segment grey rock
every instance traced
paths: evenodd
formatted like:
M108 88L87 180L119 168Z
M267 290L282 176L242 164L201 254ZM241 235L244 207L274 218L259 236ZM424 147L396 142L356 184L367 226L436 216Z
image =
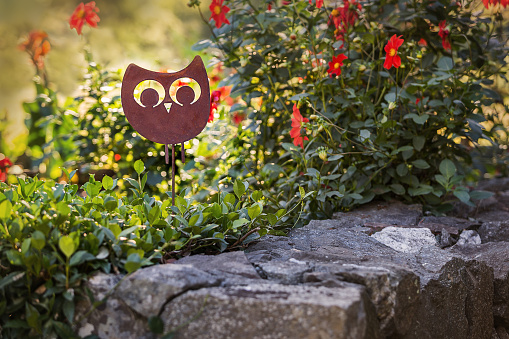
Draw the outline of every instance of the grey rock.
M482 262L492 268L494 272L494 288L493 311L494 321L497 326L502 326L509 329L509 242L495 242L478 245L469 245L450 249L455 253L461 254L465 258Z
M441 248L444 248L452 246L455 243L450 235L450 231L449 233L444 227L441 232L440 240L440 244L439 244Z
M484 180L479 182L477 186L478 191L479 190L484 190L493 192L508 191L509 191L509 178L492 178L494 179Z
M468 339L468 333L490 333L491 329L486 330L486 326L492 326L493 322L483 318L492 316L491 308L493 297L493 279L490 269L485 264L462 259L461 255L442 250L436 246L422 247L419 252L411 253L399 252L379 242L363 232L363 227L353 226L347 227L339 220L312 221L308 226L292 231L288 237L267 237L248 249L247 257L254 265L257 258L263 261L288 261L292 259L305 262L314 267L314 271L303 274L303 281L317 286L321 278L327 286L341 286L337 280L365 286L372 302L380 315L381 332L385 335L390 333L392 337L419 338L460 338L465 334ZM408 296L410 287L398 289L398 271L404 271L420 279L420 298L414 299L401 308L405 311L391 313L382 312L395 305L393 299L402 300ZM348 274L337 275L333 273L345 264L376 268L379 274L366 274L366 269L352 266L352 272ZM486 291L482 298L474 298L479 289ZM390 279L385 285L380 285L380 279ZM478 282L475 286L470 283L472 277ZM408 320L398 319L403 312ZM429 239L433 239L430 231L426 229ZM371 289L367 286L383 286ZM473 304L466 307L467 300ZM408 282L401 286L412 286ZM464 273L469 266L469 273ZM451 283L451 276L455 283Z
M493 316L490 309L493 301L493 281L492 270L487 265L474 261L467 262L458 258L453 258L442 267L439 275L431 279L422 287L421 292L420 304L417 311L418 317L403 337L407 339L420 338L445 338L456 339L468 338L475 339L490 338L493 325Z
M444 228L450 234L454 235L458 235L462 230L469 229L476 229L480 226L480 222L461 218L444 216L443 217L429 216L425 216L418 224L419 227L424 227L429 228L432 232L436 234L441 233Z
M492 197L485 199L475 201L475 206L468 206L462 203L458 202L454 204L454 209L452 213L457 216L464 217L471 217L481 221L506 221L509 214L509 190L503 190L496 191Z
M122 296L118 297L115 293L114 287L121 281L122 276L100 273L93 276L87 281L86 286L91 291L95 301L101 301L107 296L106 301L93 310L88 316L75 325L76 332L81 338L90 335L95 335L102 339L122 339L129 338L152 339L157 338L149 330L147 323L147 319L133 311L130 307L123 302ZM83 317L92 307L90 300L83 300L77 303L75 312L77 321Z
M184 265L164 264L140 269L132 274L120 284L117 290L117 294L122 296L122 300L134 310L140 314L148 317L158 314L166 302L188 290L206 287L217 286L221 283L221 279L208 273L195 268L189 265Z
M187 292L167 305L162 315L166 332L177 328L175 338L265 338L269 339L286 338L360 338L372 339L380 338L376 316L367 296L360 288L332 288L305 286L251 285L247 286L210 288Z
M478 230L479 235L483 243L490 242L505 241L509 241L509 213L505 221L489 221L482 224Z
M253 266L247 259L245 253L241 251L222 253L218 255L194 255L185 257L176 261L174 264L182 265L189 265L193 267L206 272L221 279L222 281L221 286L239 285L243 285L251 283L257 283L264 282Z
M275 281L282 284L293 285L298 284L303 282L303 277L304 273L312 271L312 267L305 262L301 262L293 258L288 261L272 261L265 263L259 263L257 266L261 269L262 273L267 279Z
M389 337L397 333L405 333L410 328L416 312L420 296L420 287L419 278L411 272L398 266L390 267L374 267L349 264L338 265L330 264L317 265L313 274L308 273L306 276L306 281L320 281L320 278L324 283L334 286L330 283L335 280L348 284L356 284L365 286L367 292L376 309L377 316L380 322L381 331L383 337ZM338 282L335 283L340 286Z
M496 333L499 339L509 339L509 334L505 327L499 326L496 329Z
M472 245L476 245L481 244L481 238L478 233L472 230L464 230L460 235L460 236L456 244L456 246Z
M399 252L412 253L420 251L423 247L434 246L436 245L436 239L429 229L425 228L410 228L388 227L383 229L383 230L372 235L372 237L385 245L394 249Z
M400 202L392 201L394 202L381 202L371 203L347 213L339 212L334 214L332 218L340 220L344 226L364 226L365 224L380 223L392 225L416 225L422 217L422 205L406 205Z

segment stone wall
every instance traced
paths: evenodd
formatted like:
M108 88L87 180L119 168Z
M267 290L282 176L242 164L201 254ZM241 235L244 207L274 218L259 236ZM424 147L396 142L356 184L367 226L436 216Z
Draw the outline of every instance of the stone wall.
M90 279L87 284L97 301L109 294L107 300L80 322L76 330L82 337L93 334L103 338L158 338L149 331L148 320L157 315L162 321L165 333L173 333L175 338L409 338L507 339L509 326L509 208L509 191L501 191L474 209L455 211L464 218L422 216L421 206L396 203L376 203L348 213L337 213L332 220L313 221L305 227L293 230L288 237L267 236L243 252L232 252L214 256L199 255L183 258L173 263L144 268L127 277L99 274ZM78 307L77 319L90 308L90 302L84 301Z

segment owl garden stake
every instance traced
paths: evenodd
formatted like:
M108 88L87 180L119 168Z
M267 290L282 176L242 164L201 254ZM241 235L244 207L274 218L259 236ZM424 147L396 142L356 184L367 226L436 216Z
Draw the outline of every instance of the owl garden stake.
M196 137L206 126L210 110L210 92L207 74L202 59L197 55L188 67L175 73L162 73L146 70L131 63L127 68L122 82L121 99L123 110L129 122L135 130L150 141L165 145L165 155L166 163L169 164L169 156L168 145L172 146L172 202L174 206L175 194L175 144L181 144L182 161L184 162L185 155L184 142ZM139 84L146 81L154 86L145 88L137 100L135 96L135 91ZM189 86L179 86L184 79L194 81L199 87L194 89ZM154 87L164 88L164 94L159 94Z

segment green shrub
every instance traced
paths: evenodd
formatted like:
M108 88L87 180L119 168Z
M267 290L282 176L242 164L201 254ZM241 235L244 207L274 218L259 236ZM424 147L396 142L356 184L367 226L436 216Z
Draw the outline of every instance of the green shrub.
M134 167L139 176L137 180L128 178L132 192L130 196L116 190L118 180L105 176L101 182L94 180L93 175L80 192L77 185L60 184L50 180L42 181L36 178L23 180L18 178L18 185L0 183L0 325L3 336L15 338L30 335L48 337L55 333L64 338L71 338L76 302L84 296L82 281L97 270L107 273L131 273L141 267L165 262L169 259L192 253L216 253L241 247L267 233L280 234L280 230L293 225L290 216L295 213L297 204L290 210L281 209L271 213L267 205L267 200L260 191L249 191L247 183L238 180L233 183L233 193L219 192L209 204L199 204L185 198L185 192L175 198L175 206L171 206L171 199L157 200L144 192L147 176L144 164L138 160ZM299 201L306 198L302 190Z
M418 202L445 210L453 194L469 205L479 194L470 195L467 186L479 179L480 170L471 170L471 150L482 144L496 143L496 135L484 129L483 109L503 100L492 82L497 79L504 79L507 72L507 47L501 15L479 12L476 1L351 1L327 2L319 9L316 2L292 0L286 4L272 1L230 0L218 5L224 12L226 5L230 10L226 16L230 24L220 22L217 29L213 18L209 24L213 30L213 39L200 42L195 47L198 51L206 48L234 72L223 82L233 85L232 94L242 97L245 104L232 107L233 111L246 112L251 124L240 133L232 148L240 146L246 150L240 163L235 150L228 161L232 168L246 176L257 175L269 166L277 166L286 175L278 181L270 180L260 185L265 189L283 190L289 186L302 186L317 192L305 210L317 216L328 216L339 208L347 209L374 199L396 197L407 202ZM405 40L396 52L403 62L388 69L383 65L391 49L384 49L393 35ZM443 164L453 164L456 177L453 184L443 180ZM332 59L343 55L347 57L342 63ZM189 6L196 6L201 1L191 1ZM290 126L293 119L298 127ZM297 108L303 117L298 119Z

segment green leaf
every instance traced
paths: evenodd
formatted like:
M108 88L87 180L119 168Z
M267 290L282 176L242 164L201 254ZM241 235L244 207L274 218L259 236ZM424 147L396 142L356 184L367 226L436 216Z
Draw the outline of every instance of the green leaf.
M470 198L473 200L480 200L489 198L493 196L495 194L492 192L479 190L475 190L475 191L470 192Z
M446 56L442 56L437 63L438 68L448 71L453 69L453 62L452 58Z
M398 184L393 184L389 186L394 193L400 195L406 194L405 193L405 189L402 185Z
M261 208L259 203L257 203L248 208L248 214L251 220L253 220L258 216L259 216L262 211L262 208Z
M109 190L114 188L114 182L112 178L106 175L106 176L103 177L102 181L102 185L105 190Z
M303 199L305 195L305 190L301 187L303 186L299 186L299 191L301 198L302 199Z
M59 239L59 246L61 250L66 256L68 258L70 258L75 251L76 250L74 241L73 240L70 236L64 236Z
M448 159L443 159L439 166L439 170L442 175L446 178L448 179L452 178L455 174L457 170L456 167L452 161Z
M111 196L107 196L104 201L104 207L105 207L107 211L112 212L118 207L118 203L116 199L115 198Z
M244 225L250 222L248 221L250 220L244 219L246 218L243 218L233 221L232 227L235 229Z
M65 300L62 307L63 312L65 316L71 325L74 321L74 317L75 307L74 301Z
M151 225L153 225L161 216L161 211L160 206L156 203L151 209L148 215L148 220Z
M228 203L234 205L236 200L234 195L230 193L229 193L224 197L223 201L226 203Z
M467 205L470 201L470 196L466 190L464 190L456 189L453 193L458 199L464 203L467 203Z
M0 279L0 290L14 282L18 281L19 280L25 276L26 272L19 271L15 271L10 273L6 276Z
M420 169L426 169L430 167L430 166L426 161L422 159L419 159L412 162L412 164L416 167Z
M37 230L32 233L32 238L31 236L32 241L31 242L33 247L38 250L42 250L44 247L46 242L46 238L45 235L41 231Z
M164 323L162 319L158 316L151 316L150 318L149 316L148 322L150 331L156 334L162 334L164 331Z
M145 169L144 163L140 160L137 160L134 164L134 168L138 175L140 175Z
M82 264L83 262L93 260L97 258L92 254L84 250L80 250L73 254L70 260L69 264L70 266L74 266Z
M118 237L124 237L132 233L141 226L137 225L135 225L121 231L118 235Z
M246 187L244 183L239 179L237 179L234 184L234 192L238 199L240 199L245 192L246 191Z
M423 149L425 142L425 137L423 136L414 136L412 140L415 150L420 151Z
M4 201L0 203L0 220L1 218L4 222L5 221L10 218L10 216L12 209L12 203L8 200L4 200Z
M63 216L69 216L71 212L71 208L69 206L67 202L62 201L58 203L57 203L56 207L59 214Z
M251 195L252 199L256 202L260 201L263 196L263 193L260 191L254 191Z
M402 163L403 164L399 164L396 168L396 170L397 174L401 177L404 177L408 172L408 168L406 164Z
M445 188L447 188L449 185L449 180L447 179L442 175L437 174L436 176L435 174L435 178L438 183Z
M38 310L33 306L30 303L26 302L25 304L26 320L29 326L34 329L39 333L41 333L40 322L40 314Z
M267 219L272 226L274 226L278 221L278 219L276 215L272 214L268 214L267 217Z
M129 255L124 267L128 273L131 273L137 270L141 267L141 260L138 253L134 253L130 255Z

